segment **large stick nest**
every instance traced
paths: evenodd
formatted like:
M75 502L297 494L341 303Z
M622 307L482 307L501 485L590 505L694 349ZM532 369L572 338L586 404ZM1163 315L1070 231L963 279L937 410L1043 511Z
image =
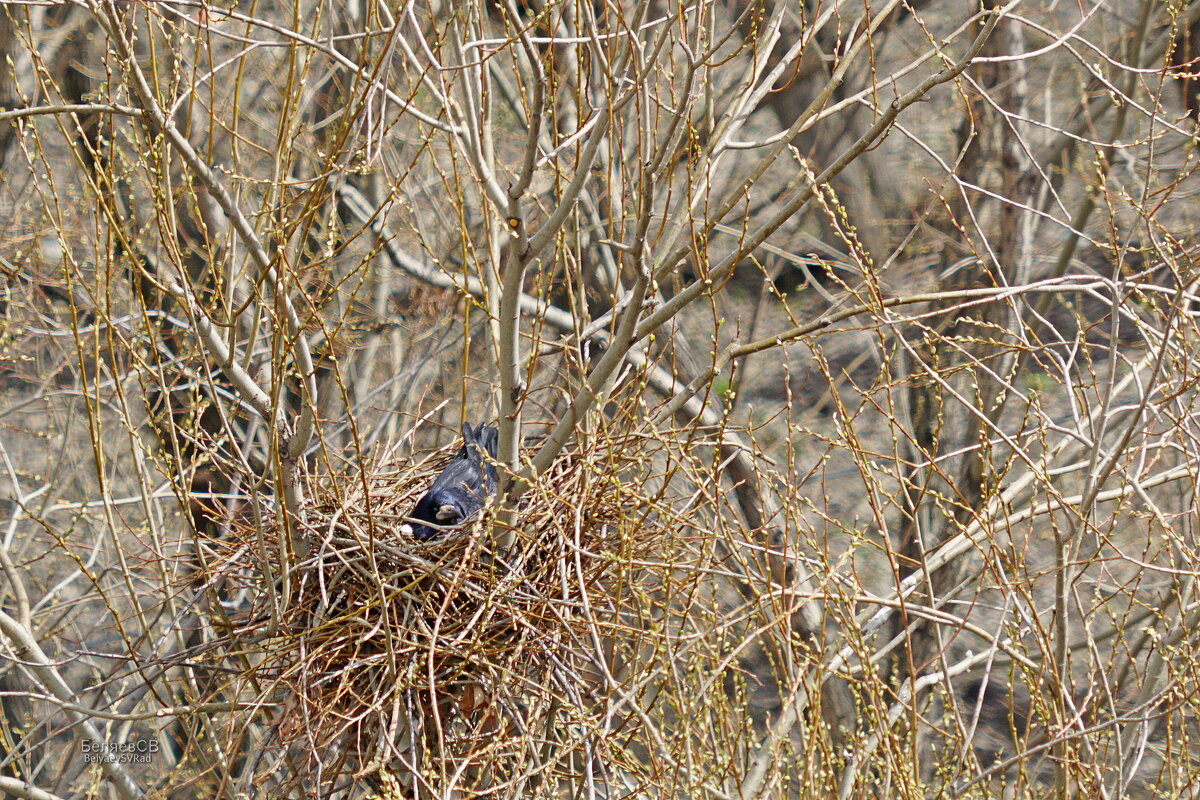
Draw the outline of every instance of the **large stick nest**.
M588 716L587 682L597 680L596 654L617 628L612 583L635 555L654 549L655 525L633 513L636 492L626 479L638 471L639 442L631 439L568 451L523 497L511 527L516 540L506 552L497 552L495 512L424 544L400 530L419 496L458 449L457 442L419 460L406 461L387 451L359 472L321 481L310 475L303 530L310 552L284 581L278 555L281 538L272 524L237 526L225 544L226 571L254 584L255 606L237 632L263 641L262 654L243 669L242 684L281 701L276 745L287 752L298 782L328 786L332 775L374 773L457 777L461 781L493 784L504 777L506 756L516 771L538 726L576 722ZM283 598L277 587L289 585L290 597Z

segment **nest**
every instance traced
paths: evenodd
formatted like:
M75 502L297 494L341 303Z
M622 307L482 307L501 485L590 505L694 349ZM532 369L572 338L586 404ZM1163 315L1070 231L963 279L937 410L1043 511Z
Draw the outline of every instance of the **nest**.
M226 543L226 565L256 585L254 605L238 632L263 641L261 656L243 670L240 683L281 701L274 734L302 784L327 786L333 776L402 776L407 788L433 774L479 784L503 780L506 757L517 771L532 732L548 713L569 724L588 716L587 683L600 639L617 630L611 584L636 552L653 547L654 528L632 514L633 490L624 482L641 447L633 441L605 442L605 448L568 452L525 494L511 527L515 541L501 554L492 545L496 511L430 542L417 542L400 528L416 500L457 450L457 443L409 464L386 453L360 472L321 482L310 476L304 524L310 553L289 577L290 595L280 612L272 612L272 585L282 585L275 530L241 526ZM487 769L470 766L486 759Z

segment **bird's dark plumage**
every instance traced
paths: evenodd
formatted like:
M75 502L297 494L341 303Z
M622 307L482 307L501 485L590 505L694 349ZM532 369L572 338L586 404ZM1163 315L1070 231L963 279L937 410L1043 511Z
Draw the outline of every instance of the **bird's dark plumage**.
M428 491L420 497L409 518L416 521L410 525L411 535L418 540L425 541L435 538L447 527L459 525L476 515L482 510L488 498L495 492L496 476L494 465L482 459L483 453L495 460L497 451L498 429L480 424L473 429L469 423L463 426L463 447L456 456L434 480Z

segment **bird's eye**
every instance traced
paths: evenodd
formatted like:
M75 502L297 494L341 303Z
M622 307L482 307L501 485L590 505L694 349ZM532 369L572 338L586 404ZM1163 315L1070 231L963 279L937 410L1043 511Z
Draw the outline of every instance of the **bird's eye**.
M437 509L435 516L437 521L444 524L456 522L460 517L457 507L450 504L444 504Z

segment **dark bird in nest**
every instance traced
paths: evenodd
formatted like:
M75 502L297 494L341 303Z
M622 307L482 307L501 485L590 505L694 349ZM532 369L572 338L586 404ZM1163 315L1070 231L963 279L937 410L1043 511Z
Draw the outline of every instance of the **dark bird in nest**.
M480 424L473 429L469 423L463 426L463 446L455 457L434 480L428 491L421 496L408 518L412 524L406 523L402 529L420 541L427 541L438 536L448 528L457 526L477 515L496 489L496 474L494 464L483 460L483 453L494 460L497 454L498 429Z

